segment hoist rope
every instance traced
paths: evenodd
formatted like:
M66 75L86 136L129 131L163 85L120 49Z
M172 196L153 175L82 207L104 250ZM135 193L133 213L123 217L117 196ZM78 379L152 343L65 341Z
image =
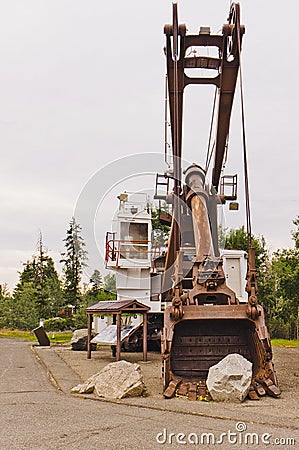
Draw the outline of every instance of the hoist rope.
M214 151L215 147L215 140L214 142L210 153L208 162L206 166L206 172L208 171L211 161Z
M213 152L215 145L215 141L211 149L211 143L213 128L215 113L216 104L217 94L217 86L215 89L213 104L211 122L209 136L208 144L208 148L205 165L205 170L207 173L210 164Z
M247 157L246 136L245 123L245 119L243 87L242 67L241 60L241 51L240 28L240 21L238 20L236 21L237 31L237 35L238 55L239 59L240 87L241 108L242 128L243 155L244 170L245 192L246 217L248 240L249 247L251 247L252 238L251 221L250 201L249 190L248 168Z
M175 2L173 5L173 56L174 66L173 65L174 72L174 91L173 104L174 114L173 123L174 127L173 134L174 141L173 144L174 150L174 154L176 158L181 157L178 155L179 141L179 114L178 110L179 106L178 89L179 89L178 82L178 28L177 9L177 5ZM180 185L181 180L179 171L178 162L179 162L177 158L176 165L177 173L174 174L176 183Z
M165 104L164 113L165 117L164 130L164 158L166 165L167 163L168 168L170 168L170 164L168 160L168 150L170 146L168 142L168 128L169 124L168 117L168 78L166 74L165 81Z

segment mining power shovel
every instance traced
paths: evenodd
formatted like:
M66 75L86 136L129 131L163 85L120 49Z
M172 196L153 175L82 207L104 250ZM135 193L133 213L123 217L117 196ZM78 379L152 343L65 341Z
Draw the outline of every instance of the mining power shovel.
M227 286L218 241L219 227L217 221L217 209L220 204L237 199L234 177L226 178L222 176L223 163L226 157L230 120L237 79L241 74L241 64L240 60L242 40L245 29L240 23L240 5L234 2L230 9L228 21L223 27L221 34L213 35L207 27L202 27L197 35L187 34L185 25L178 25L177 4L173 4L173 24L165 25L168 92L172 145L173 170L167 176L173 180L173 192L166 198L172 205L172 218L169 244L165 260L162 298L166 303L162 341L164 396L169 398L175 395L185 395L191 400L208 398L205 382L209 368L229 353L239 353L253 363L253 375L249 398L256 399L266 394L276 397L280 395L273 364L270 340L265 321L263 308L258 304L254 248L249 243L248 256L247 285L248 303L240 303L234 291ZM194 163L185 169L185 178L182 182L182 146L183 100L185 86L192 85L215 85L218 105L213 152L213 166L211 183L207 182L207 170ZM247 173L246 143L244 138L244 155L247 227L250 243L251 233ZM204 56L191 49L218 48L218 57ZM211 69L215 76L190 76L191 69L205 69L205 74ZM227 184L233 188L229 196L225 191Z

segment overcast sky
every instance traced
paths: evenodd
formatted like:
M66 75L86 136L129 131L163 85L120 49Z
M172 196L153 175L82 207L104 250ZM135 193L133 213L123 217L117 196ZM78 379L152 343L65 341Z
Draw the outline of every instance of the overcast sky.
M0 167L1 229L0 284L5 282L13 289L23 262L31 257L36 248L39 230L43 233L44 243L60 269L58 262L68 224L89 181L108 169L124 167L135 160L125 159L132 154L163 153L164 139L164 86L165 66L163 26L172 20L172 2L168 0L133 0L108 2L95 0L0 0L0 127L1 161ZM270 250L292 246L291 233L293 219L299 214L298 131L298 59L297 55L298 3L292 0L285 5L278 1L243 0L241 4L242 20L246 27L242 55L251 194L253 233L265 236ZM202 163L205 157L213 95L210 88L196 87L186 93L184 144L184 159ZM186 24L190 33L197 33L200 26L209 25L214 33L219 32L227 19L230 1L225 0L179 0L179 21ZM95 235L99 248L103 247L105 230L109 228L117 203L112 200L124 189L133 190L146 182L147 190L154 182L154 175L132 178L132 173L126 169L118 182L102 188L110 193L97 211L91 208L90 221L95 223ZM229 173L242 172L240 103L237 91L232 122ZM245 221L243 208L226 221L229 226L241 226ZM93 254L89 272L97 267L97 256ZM158 157L156 171L163 172L165 168ZM126 177L131 178L127 184L121 180ZM103 269L100 254L98 268ZM244 203L241 189L239 203Z

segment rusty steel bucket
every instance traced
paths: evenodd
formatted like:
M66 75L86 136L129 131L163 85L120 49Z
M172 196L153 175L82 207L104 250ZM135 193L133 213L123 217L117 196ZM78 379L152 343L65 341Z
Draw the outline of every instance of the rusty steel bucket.
M249 319L247 313L247 304L236 304L234 305L191 305L183 307L184 315L179 321L173 321L171 312L173 307L169 306L165 311L162 345L164 384L164 397L169 398L175 395L186 395L190 400L208 396L205 385L209 368L216 364L228 354L238 353L253 363L253 372L252 385L248 396L253 399L266 394L276 397L280 394L277 384L277 380L272 359L271 346L262 307L258 305L259 317L255 320Z

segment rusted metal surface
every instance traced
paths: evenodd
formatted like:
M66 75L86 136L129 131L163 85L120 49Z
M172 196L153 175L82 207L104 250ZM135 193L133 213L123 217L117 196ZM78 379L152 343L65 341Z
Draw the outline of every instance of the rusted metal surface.
M253 319L257 318L259 313L258 310L258 305L257 294L258 290L256 277L255 256L255 250L252 246L248 250L248 263L247 278L247 282L246 289L248 293L248 317L253 318Z
M177 25L177 9L174 10L174 25L165 25L167 69L169 92L170 113L172 129L172 140L177 143L173 154L180 158L182 154L182 133L183 99L184 88L188 85L195 84L216 85L219 89L219 101L215 158L213 178L213 185L218 189L227 138L229 130L230 119L240 61L239 60L237 40L237 25L239 24L240 36L241 41L246 28L240 24L240 7L238 3L233 3L230 11L228 24L223 25L222 35L201 34L195 35L186 35L186 25ZM211 58L207 56L193 57L186 57L191 47L218 47L220 57L211 64ZM196 68L198 65L210 69L218 68L218 74L213 77L190 77L185 73L185 69ZM179 47L180 51L176 58L173 57L174 53Z
M232 3L228 21L223 27L222 35L211 35L208 29L201 29L199 35L186 35L186 25L178 25L177 6L173 4L173 25L165 25L167 70L174 165L173 214L168 253L166 257L162 297L168 304L164 316L164 329L161 343L163 360L164 396L169 398L175 395L186 396L191 400L206 400L210 397L206 389L205 382L209 368L229 353L239 353L253 363L253 377L249 397L255 400L266 393L276 397L280 394L272 360L271 344L265 321L263 309L258 303L254 249L249 248L247 280L248 304L240 304L235 292L227 286L218 247L217 205L225 201L225 196L218 190L228 136L233 101L239 69L241 43L245 28L240 23L240 4ZM186 170L185 185L181 179L182 125L184 88L190 84L212 84L217 87L219 99L214 163L212 177L212 187L207 184L205 171L195 163ZM192 46L219 47L219 58L185 56ZM188 77L184 69L199 68L219 70L215 77ZM235 191L229 196L235 200Z
M189 191L186 197L186 204L191 208L195 244L197 260L201 261L204 260L207 255L214 256L211 231L208 211L207 206L208 195L204 187L205 172L198 166L194 164L187 169L186 178L186 183Z

